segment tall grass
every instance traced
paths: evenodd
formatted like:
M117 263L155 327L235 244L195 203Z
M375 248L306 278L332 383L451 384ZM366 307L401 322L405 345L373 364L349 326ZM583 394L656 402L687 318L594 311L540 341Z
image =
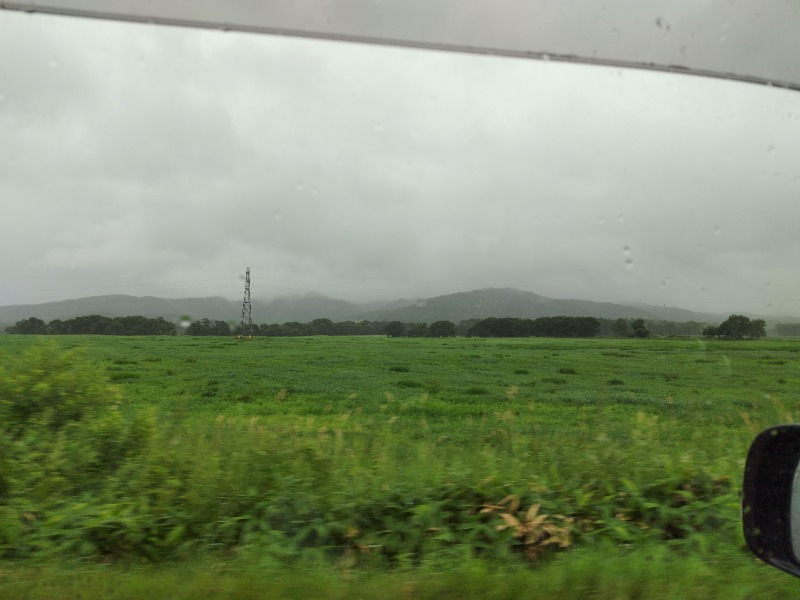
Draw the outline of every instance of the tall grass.
M649 561L678 566L685 585L703 579L691 570L728 561L748 566L739 527L739 493L746 446L761 426L793 419L798 409L791 369L799 356L787 342L749 342L700 346L693 341L633 340L457 340L305 339L237 345L229 340L55 339L49 347L31 346L30 340L6 335L1 342L22 358L7 356L0 377L5 426L0 471L0 553L16 565L1 578L0 591L24 588L28 564L69 559L125 565L223 560L224 568L312 569L317 582L339 577L341 585L319 584L334 594L371 585L368 573L390 569L389 580L424 595L467 580L486 563L509 567L503 583L492 575L493 589L510 593L532 577L559 596L588 584L618 597L663 597L672 582ZM713 566L697 597L726 588ZM42 410L21 420L19 411L34 390ZM596 572L602 567L613 573L640 573L620 585ZM113 571L132 586L145 586L136 572ZM137 375L110 382L101 374L116 369ZM246 591L223 571L219 581L246 596ZM84 343L83 356L59 348ZM180 567L161 568L157 572L174 579ZM257 572L246 571L243 581L262 582ZM285 582L287 598L303 587ZM398 385L406 379L423 385ZM75 582L66 576L64 590ZM623 385L607 384L615 376Z

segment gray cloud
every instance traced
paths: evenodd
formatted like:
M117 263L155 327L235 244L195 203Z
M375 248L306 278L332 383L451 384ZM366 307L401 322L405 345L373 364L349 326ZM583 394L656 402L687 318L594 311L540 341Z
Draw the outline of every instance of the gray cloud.
M238 296L243 266L252 266L254 291L267 295L310 290L353 299L429 295L489 286L514 286L556 297L649 302L705 310L800 314L795 266L800 258L800 240L794 233L800 187L800 94L744 84L657 73L249 35L0 13L0 206L5 222L0 270L0 305L105 293Z

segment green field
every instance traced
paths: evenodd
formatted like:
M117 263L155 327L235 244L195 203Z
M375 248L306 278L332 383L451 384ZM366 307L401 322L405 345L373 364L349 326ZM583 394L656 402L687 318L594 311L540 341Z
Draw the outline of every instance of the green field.
M220 338L51 337L2 335L2 397L33 398L45 408L4 438L0 472L0 597L82 598L311 597L524 597L625 598L800 597L800 582L757 563L744 550L739 521L741 475L748 443L762 427L791 420L800 410L800 341L605 340L519 339L259 338L249 341ZM86 393L99 406L62 421L53 416L62 399Z

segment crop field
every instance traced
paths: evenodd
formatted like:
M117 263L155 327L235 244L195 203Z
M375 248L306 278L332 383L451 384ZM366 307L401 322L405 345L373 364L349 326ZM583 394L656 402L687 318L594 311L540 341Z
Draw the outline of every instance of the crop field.
M739 512L741 478L748 442L765 426L794 420L800 412L800 342L786 339L734 342L683 339L613 340L333 337L231 339L194 337L28 336L0 336L0 399L11 398L0 417L19 426L5 427L0 456L0 597L65 598L459 597L670 598L800 598L800 583L755 561L744 549ZM64 399L87 398L73 405Z

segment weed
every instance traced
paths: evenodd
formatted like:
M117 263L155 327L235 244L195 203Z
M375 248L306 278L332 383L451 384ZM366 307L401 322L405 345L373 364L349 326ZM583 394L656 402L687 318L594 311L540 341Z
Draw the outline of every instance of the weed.
M489 393L488 389L482 386L475 385L469 387L464 390L464 393L468 395L485 395Z
M403 379L396 382L396 386L404 388L420 388L424 387L424 384L418 381L410 379Z

